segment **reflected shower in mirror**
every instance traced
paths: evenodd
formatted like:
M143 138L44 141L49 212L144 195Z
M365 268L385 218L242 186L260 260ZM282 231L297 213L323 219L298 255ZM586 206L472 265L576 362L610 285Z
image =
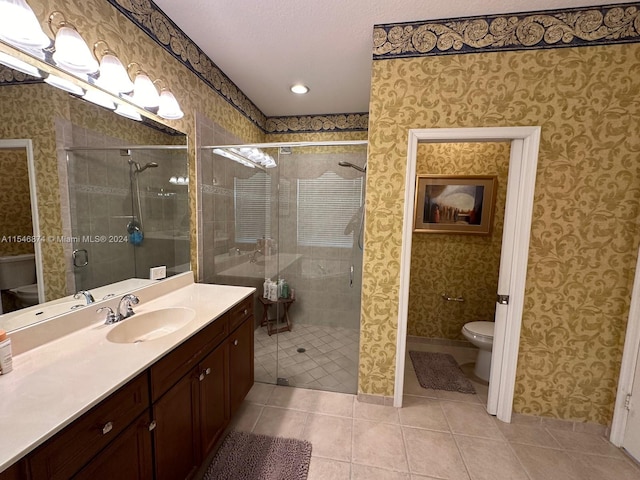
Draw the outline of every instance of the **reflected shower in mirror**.
M2 209L3 220L0 224L0 237L15 239L0 245L0 257L34 254L30 269L37 272L37 276L26 284L31 286L30 300L25 302L17 297L14 286L0 289L5 317L10 316L8 312L40 301L64 303L70 308L82 303L72 297L77 291L115 284L114 295L119 288L128 291L149 280L151 266L166 265L168 275L189 269L188 163L185 134L147 119L141 122L128 119L18 72L0 66L0 139L29 139L32 145L34 172L31 184L12 178L20 172L25 173L23 156L20 167L3 168L5 179L9 180L7 172L12 171L11 182L0 182L0 198L15 200L10 209ZM29 228L29 196L36 198L37 216L32 223L39 222L39 234ZM134 247L129 231L142 218L142 243ZM42 308L42 314L32 317L38 321L50 315ZM89 262L86 267L74 267L73 251L77 265ZM158 168L144 167L151 162L158 163ZM131 169L136 170L137 163L140 174L130 175ZM25 226L9 224L14 221L22 222ZM31 248L27 253L15 248ZM65 313L53 308L54 315ZM6 161L0 151L0 162Z

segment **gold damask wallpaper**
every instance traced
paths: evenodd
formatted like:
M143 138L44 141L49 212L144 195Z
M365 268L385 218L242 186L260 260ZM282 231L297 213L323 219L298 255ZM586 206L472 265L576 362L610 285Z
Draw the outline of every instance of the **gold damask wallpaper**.
M542 134L537 175L527 281L514 405L515 412L605 424L611 421L639 238L638 221L640 210L640 135L640 44L631 44L512 52L484 53L373 61L370 120L360 370L359 390L366 394L393 395L406 154L408 128L541 125Z
M497 177L496 198L491 235L413 233L412 244L408 315L408 335L453 340L465 340L460 331L465 323L473 321L493 321L494 317L500 259L510 148L509 143L464 143L450 144L419 144L417 159L417 174L458 175L491 175ZM464 297L464 302L443 301L442 292L452 297Z
M30 204L30 192L26 151L22 150L0 149L0 201L0 224L2 228L0 235L0 256L34 253L33 243L9 241L1 238L5 236L33 236L33 231Z

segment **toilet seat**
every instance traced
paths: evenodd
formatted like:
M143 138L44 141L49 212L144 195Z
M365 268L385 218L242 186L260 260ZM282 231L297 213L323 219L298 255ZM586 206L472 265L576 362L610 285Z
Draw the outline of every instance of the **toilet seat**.
M492 340L494 336L494 331L495 323L486 321L477 321L468 323L463 326L463 330L466 330L468 334L477 337L488 340Z

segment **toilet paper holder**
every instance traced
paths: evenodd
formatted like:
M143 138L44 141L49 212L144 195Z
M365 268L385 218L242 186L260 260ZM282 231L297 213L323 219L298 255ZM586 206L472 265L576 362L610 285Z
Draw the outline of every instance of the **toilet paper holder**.
M446 294L447 293L442 293L441 296L445 301L462 302L466 301L465 300L462 296L456 297L452 297Z

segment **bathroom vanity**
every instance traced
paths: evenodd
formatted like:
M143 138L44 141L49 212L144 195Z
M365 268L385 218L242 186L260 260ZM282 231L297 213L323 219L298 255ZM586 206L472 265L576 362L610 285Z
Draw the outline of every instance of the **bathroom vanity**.
M103 313L80 319L81 311L50 320L37 335L46 341L14 356L14 371L0 379L0 480L89 478L93 479L172 479L191 478L221 438L222 434L253 384L253 288L195 284L190 272L133 292L141 299L134 316L112 325L104 325ZM145 337L138 330L148 321L169 325L164 331ZM84 323L83 327L55 339L53 331ZM176 323L175 317L193 311L187 323ZM22 331L13 334L19 351L23 349ZM94 304L116 308L119 298Z

